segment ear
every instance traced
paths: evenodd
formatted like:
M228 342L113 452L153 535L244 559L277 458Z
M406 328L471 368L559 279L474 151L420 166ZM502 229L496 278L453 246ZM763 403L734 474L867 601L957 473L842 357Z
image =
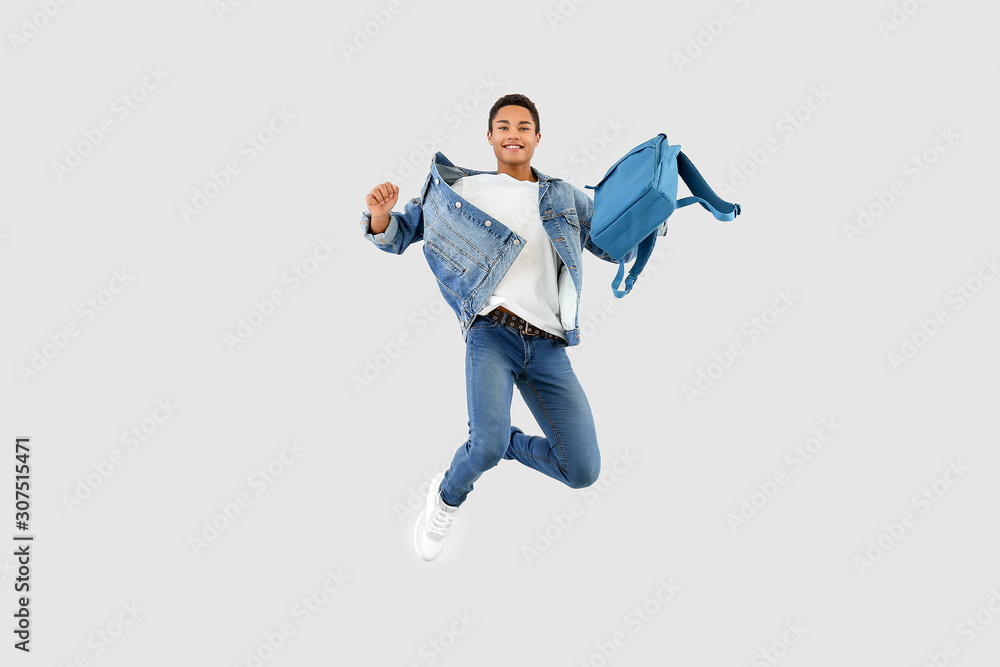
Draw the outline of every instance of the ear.
M491 133L492 132L488 130L487 135L488 143L492 144Z

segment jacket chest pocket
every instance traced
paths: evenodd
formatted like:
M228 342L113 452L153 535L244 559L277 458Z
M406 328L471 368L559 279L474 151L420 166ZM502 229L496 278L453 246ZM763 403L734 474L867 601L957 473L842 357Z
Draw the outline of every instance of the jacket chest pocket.
M561 213L557 218L562 235L569 246L579 252L582 246L582 235L581 224L575 209L571 208Z
M425 236L425 248L431 251L433 257L438 259L442 265L447 267L459 274L465 273L466 269L460 265L445 252L445 250ZM426 259L432 260L430 254Z
M489 259L477 245L474 239L470 239L470 230L464 229L460 234L453 224L443 218L429 224L425 221L424 234L424 241L442 261L447 262L454 268L460 272L477 267L481 270L486 270L490 264Z
M581 225L575 208L568 208L549 218L555 220L559 228L561 235L573 238L579 239L581 234Z
M571 228L572 228L579 234L581 226L575 209L569 209L560 215Z

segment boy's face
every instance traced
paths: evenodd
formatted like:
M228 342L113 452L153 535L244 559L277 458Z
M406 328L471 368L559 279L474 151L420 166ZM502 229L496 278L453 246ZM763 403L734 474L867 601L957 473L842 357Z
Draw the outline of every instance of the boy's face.
M540 133L535 131L535 126L530 113L526 108L514 105L499 108L492 124L492 131L488 133L487 139L492 145L496 156L499 163L514 166L529 165L535 146L540 142Z

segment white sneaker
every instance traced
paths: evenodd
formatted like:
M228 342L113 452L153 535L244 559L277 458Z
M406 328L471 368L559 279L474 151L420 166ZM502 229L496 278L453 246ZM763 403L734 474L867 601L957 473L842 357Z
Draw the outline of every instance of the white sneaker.
M414 542L417 553L423 559L429 561L435 559L442 551L451 524L459 508L448 505L443 501L440 495L440 485L445 473L441 471L431 481L424 510L418 515L414 530Z

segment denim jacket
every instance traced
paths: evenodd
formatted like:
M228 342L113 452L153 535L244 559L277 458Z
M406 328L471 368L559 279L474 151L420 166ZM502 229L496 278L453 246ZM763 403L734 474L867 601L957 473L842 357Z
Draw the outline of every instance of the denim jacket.
M413 242L423 240L423 252L445 301L458 316L464 341L473 321L517 256L526 241L507 227L456 194L451 185L461 177L480 174L494 174L498 171L478 171L456 166L439 151L435 156L419 197L409 200L402 214L392 211L387 228L382 233L372 234L370 211L363 211L361 223L364 236L383 251L400 254ZM578 345L580 339L578 315L583 276L582 248L607 261L618 263L592 243L589 233L595 205L586 193L564 180L546 175L531 166L531 171L538 180L539 211L543 226L559 257L558 291L561 321L568 346ZM634 248L623 260L627 263L636 257Z

